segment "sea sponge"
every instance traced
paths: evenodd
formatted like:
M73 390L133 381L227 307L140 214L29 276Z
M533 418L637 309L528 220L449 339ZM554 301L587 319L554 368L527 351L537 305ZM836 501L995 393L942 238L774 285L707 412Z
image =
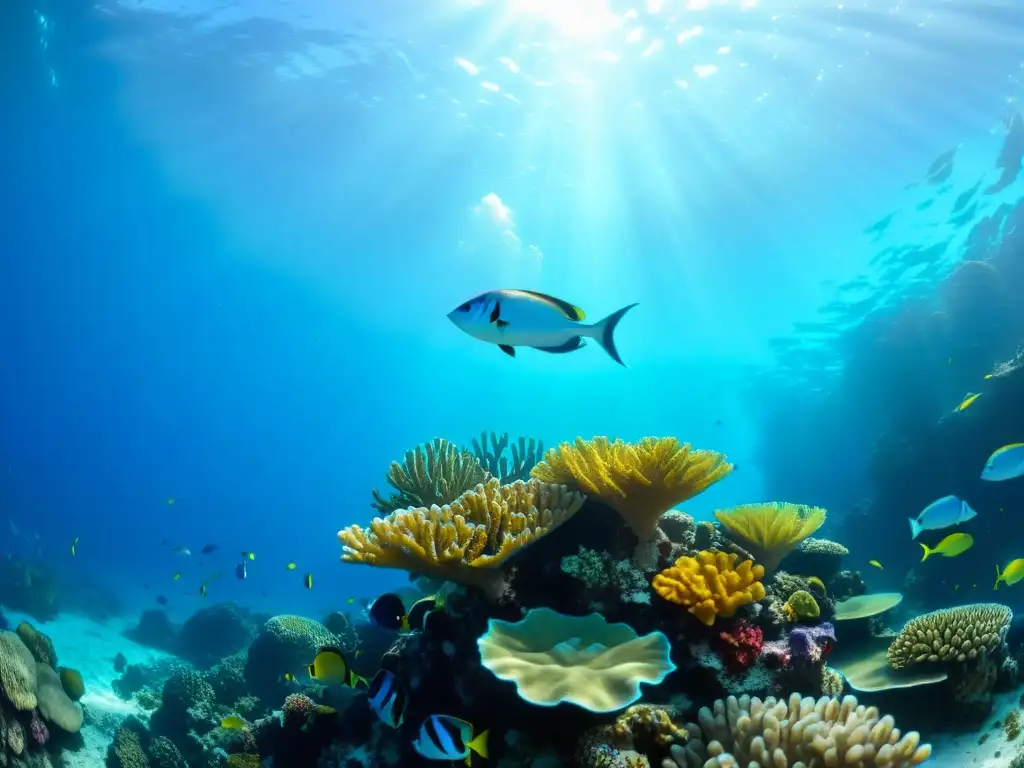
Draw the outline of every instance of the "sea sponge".
M801 621L818 618L820 615L820 608L814 596L808 592L803 590L798 590L791 595L784 605L783 611L788 621L793 622Z
M38 688L37 693L39 711L46 720L68 733L76 733L83 727L83 712L81 706L70 699L65 692L59 675L47 664L37 662L36 671Z
M658 684L676 668L670 659L671 647L667 637L658 631L641 637L627 624L610 623L597 613L581 617L563 615L546 607L529 610L522 620L513 623L495 619L489 620L487 632L477 640L483 665L500 679L514 682L521 699L539 706L555 706L569 702L592 712L613 712L624 708L641 698L641 684Z
M84 682L81 675L77 670L66 667L61 667L58 671L63 688L68 697L73 701L77 701L83 697L85 689Z
M931 662L963 662L995 650L1001 645L1012 620L1012 610L1005 606L992 603L981 603L939 610L913 619L904 626L890 646L887 654L890 666L895 669L902 669L915 664Z
M730 509L714 511L715 516L731 535L740 539L742 544L754 557L755 561L762 565L767 573L774 572L785 557L823 524L826 518L826 509L781 502L766 503L742 505Z
M406 452L403 463L392 462L387 475L387 480L398 492L385 499L373 488L374 508L385 514L404 508L449 504L465 492L484 482L488 476L481 464L470 452L462 450L445 439L437 438L430 443Z
M367 531L356 525L338 532L338 536L344 547L342 561L405 570L422 575L452 581L466 585L486 586L502 578L497 568L509 557L571 518L582 507L585 497L562 486L533 480L501 486L495 477L447 505L395 511L385 518L375 518Z
M57 664L57 658L54 646L49 636L37 630L34 626L27 622L21 622L15 630L24 643L28 647L36 661L43 663L55 668Z
M678 559L674 565L655 576L652 586L657 593L666 600L682 605L707 626L713 625L716 617L730 618L739 607L762 599L766 592L760 581L764 574L764 569L748 560L736 566L737 555L708 550L698 553L695 558L685 556Z
M30 650L16 633L3 630L0 634L0 690L17 710L33 710L38 704L37 697L36 662Z
M604 437L596 437L588 441L577 437L575 444L563 443L547 452L543 461L532 470L532 477L548 482L570 484L599 499L617 511L643 543L656 535L659 518L671 508L695 496L727 475L733 468L724 455L714 451L693 449L675 438L645 438L637 443L628 443L617 439L613 442Z
M812 699L794 693L787 702L770 697L763 701L744 695L714 702L713 708L703 707L698 714L699 724L687 724L690 739L686 745L673 745L671 752L676 765L688 768L786 768L790 766L856 766L860 768L899 768L923 764L931 755L931 745L921 743L917 731L901 735L891 716L881 717L877 708L860 706L854 697Z

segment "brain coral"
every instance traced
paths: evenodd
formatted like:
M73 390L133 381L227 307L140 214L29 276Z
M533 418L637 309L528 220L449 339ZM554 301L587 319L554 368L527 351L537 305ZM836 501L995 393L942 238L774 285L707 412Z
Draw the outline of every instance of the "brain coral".
M817 700L793 694L787 702L770 697L763 701L745 695L716 701L712 709L703 707L698 714L699 724L688 724L690 739L685 745L674 745L671 750L674 763L689 768L786 768L798 766L855 766L859 768L899 768L923 764L931 755L931 745L921 743L917 731L901 735L891 716L881 717L876 707L862 707L852 695L841 699L823 697Z
M500 679L514 682L521 699L540 706L555 706L562 703L571 703L593 712L610 712L625 708L641 697L640 684L658 684L676 667L669 658L671 649L668 639L659 631L639 637L627 624L612 624L596 613L583 617L567 616L547 608L531 609L522 620L514 623L493 619L489 621L487 632L477 640L483 665Z
M46 720L52 723L67 733L77 733L83 725L83 713L80 705L72 701L65 692L59 676L53 669L46 664L39 662L36 666L38 689L37 694L39 711Z
M36 662L31 652L16 633L5 631L0 633L0 687L7 699L17 710L31 710L37 706Z
M312 662L318 650L325 645L338 645L338 639L317 621L296 615L280 615L270 618L249 648L245 668L245 679L257 689L253 692L266 697L277 697L282 693L278 689L284 672L298 673Z
M717 617L731 617L739 607L762 599L766 593L760 581L764 574L764 569L748 560L736 566L737 555L713 551L705 551L697 554L696 558L683 556L677 560L674 566L663 571L654 578L652 587L664 599L687 607L689 611L706 625L711 627Z
M61 667L58 672L65 692L72 701L78 701L85 694L84 682L81 675L77 670L66 667Z
M930 662L962 662L995 650L1001 645L1012 620L1012 610L1005 606L991 603L981 603L939 610L913 619L904 626L888 650L888 661L894 669L901 669L916 664Z

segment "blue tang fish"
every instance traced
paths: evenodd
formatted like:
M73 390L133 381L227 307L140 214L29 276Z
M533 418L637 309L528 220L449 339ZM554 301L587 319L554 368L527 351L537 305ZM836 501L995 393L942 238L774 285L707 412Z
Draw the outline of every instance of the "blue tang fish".
M474 738L472 724L449 715L431 715L423 722L413 743L413 747L417 753L428 760L451 761L465 760L469 764L472 751L484 758L488 757L487 742L489 731L485 730Z
M949 495L932 502L915 518L908 518L914 540L923 530L939 530L965 522L975 517L977 513L964 501L954 496Z
M555 354L569 353L584 347L586 337L595 339L617 363L624 364L616 348L613 335L618 322L635 304L628 305L596 323L584 325L585 314L582 309L565 301L546 294L525 290L498 290L484 293L464 303L448 314L448 318L461 330L479 340L497 345L505 354L515 357L515 347L524 346Z
M1002 481L1017 478L1024 474L1024 443L1006 445L996 450L988 459L981 475L981 480L992 481Z

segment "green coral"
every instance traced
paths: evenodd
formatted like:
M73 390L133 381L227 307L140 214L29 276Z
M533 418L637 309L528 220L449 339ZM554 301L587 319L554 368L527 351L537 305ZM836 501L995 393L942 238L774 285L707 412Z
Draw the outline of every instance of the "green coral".
M403 463L392 462L387 475L388 483L398 491L385 499L373 488L374 501L372 506L385 515L399 509L448 505L465 492L487 480L487 473L472 454L441 438L437 438L428 444L406 452Z
M16 633L3 630L0 634L0 688L7 699L16 709L25 711L35 709L38 704L37 694L36 662L30 650Z
M581 546L577 555L563 556L560 566L563 572L581 581L591 590L614 589L623 602L638 603L650 603L649 583L642 573L627 559L616 561L607 553L594 551Z
M817 601L812 594L803 590L798 590L792 594L786 602L783 609L786 618L791 622L799 621L818 618L820 615L820 608Z
M509 446L509 436L507 432L498 437L494 431L490 433L490 449L488 449L488 435L485 430L478 439L472 441L474 453L481 466L504 485L520 480L529 481L531 469L540 462L543 456L543 443L537 439L520 437L511 447L512 460L511 464L503 454Z

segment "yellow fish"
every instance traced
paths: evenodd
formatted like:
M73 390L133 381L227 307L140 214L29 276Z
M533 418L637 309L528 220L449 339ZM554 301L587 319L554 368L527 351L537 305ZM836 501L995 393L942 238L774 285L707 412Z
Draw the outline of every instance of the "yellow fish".
M320 649L313 661L306 669L311 677L327 685L346 685L355 689L359 683L369 685L366 680L351 670L343 654L338 648L331 646L325 646Z
M981 393L968 393L954 411L958 412L963 412L981 396Z
M220 728L231 729L248 729L248 723L240 717L236 715L230 715L222 720L220 724Z
M79 541L79 537L75 537L71 544L70 549L71 555L74 556L76 555L76 548Z
M251 552L243 551L241 553L241 557L248 560L253 561L255 560L255 554Z
M297 566L295 562L289 562L286 566L287 570L291 571L296 569Z
M1020 581L1024 576L1024 559L1015 559L1006 566L1001 573L998 564L996 567L997 578L993 589L997 590L1000 583L1004 583L1011 586Z
M173 575L173 580L177 581L178 580L182 577L182 572L178 572Z
M313 587L313 577L311 573L307 573L304 578L304 584L305 588L310 589Z
M991 374L986 374L984 377L985 381L986 380L993 378L993 375Z
M870 565L879 569L883 569L883 565L877 560L869 560L869 565Z
M355 598L353 597L349 597L346 602L351 605L352 604L355 602Z
M924 551L922 558L922 562L926 561L932 554L938 554L947 557L954 557L970 549L974 542L972 537L968 534L959 532L947 535L940 543L933 548L919 542Z

